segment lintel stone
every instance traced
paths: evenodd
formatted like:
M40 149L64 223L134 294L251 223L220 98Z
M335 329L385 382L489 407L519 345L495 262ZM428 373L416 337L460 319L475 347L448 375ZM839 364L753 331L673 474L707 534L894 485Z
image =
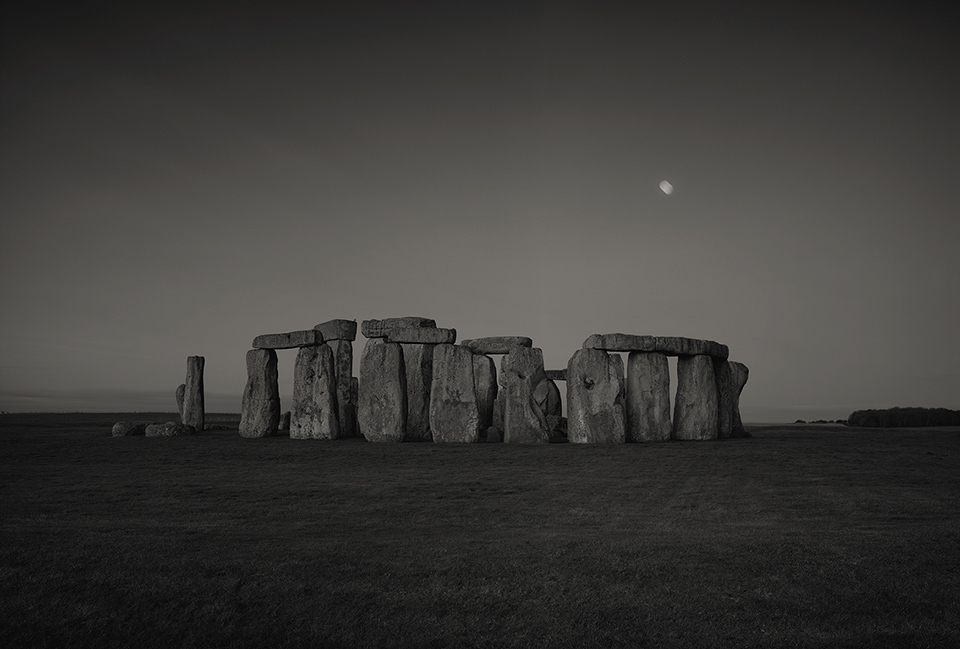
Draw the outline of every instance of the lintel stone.
M389 342L416 344L451 344L455 343L457 334L455 329L449 328L428 328L409 327L403 328L391 329L385 332L385 338Z
M567 381L567 369L560 369L558 370L545 370L545 374L548 379L555 381Z
M488 337L476 339L470 339L462 341L461 345L468 348L473 352L479 354L508 354L512 348L519 347L532 347L532 339L527 337L515 336L501 336L499 337Z
M378 320L374 319L361 321L361 333L367 338L381 338L386 336L388 331L392 329L409 328L436 328L436 321L426 318L414 316L405 316Z
M324 341L341 340L352 341L356 340L357 324L356 320L335 319L315 325L313 329L320 332Z
M324 338L320 331L314 329L304 330L285 333L260 335L255 338L252 345L253 349L287 349L320 345L324 343Z
M637 335L618 333L594 334L588 337L583 344L584 349L600 349L605 351L622 352L657 352L672 356L683 356L706 355L723 360L727 359L729 355L729 347L712 341L679 337L672 337Z

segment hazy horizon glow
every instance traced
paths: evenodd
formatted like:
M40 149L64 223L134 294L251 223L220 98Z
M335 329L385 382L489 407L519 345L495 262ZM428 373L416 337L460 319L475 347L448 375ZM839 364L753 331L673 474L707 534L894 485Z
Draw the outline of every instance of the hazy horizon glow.
M0 410L120 410L172 400L190 355L206 356L207 410L237 412L245 379L244 355L256 334L304 329L326 320L421 315L458 330L459 339L496 335L529 335L550 368L561 368L589 334L614 332L706 338L724 343L752 373L741 402L746 420L771 420L766 412L810 412L809 418L840 418L855 409L900 406L960 408L960 369L955 348L960 326L960 125L960 49L945 17L922 5L898 10L841 3L766 5L679 2L666 4L361 4L335 9L300 3L197 3L145 9L106 4L52 12L22 6L0 25L0 305ZM289 395L294 352L281 353L282 394ZM670 196L658 189L665 177L679 189Z

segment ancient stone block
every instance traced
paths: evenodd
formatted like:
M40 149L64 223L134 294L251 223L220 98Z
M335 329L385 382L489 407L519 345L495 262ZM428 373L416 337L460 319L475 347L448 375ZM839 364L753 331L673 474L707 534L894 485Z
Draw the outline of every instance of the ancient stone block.
M356 338L357 324L355 320L336 319L315 325L314 329L320 332L324 341L328 342L335 340L354 341Z
M177 422L168 422L161 424L151 424L146 426L144 433L146 437L160 437L183 436L194 435L197 431L193 426L184 424Z
M730 367L730 362L717 359L713 360L718 402L717 435L718 439L728 438L732 436L734 400L732 380L732 371Z
M473 354L465 347L449 344L436 345L434 351L433 377L430 404L430 423L434 442L443 443L447 442L470 443L478 441L480 430L480 417L477 403L473 369Z
M542 350L538 348L514 347L502 360L500 378L501 389L498 395L503 415L503 423L504 443L548 443L550 438L549 426L546 420L546 414L536 406L534 399L534 390L545 377L543 366Z
M568 363L567 374L567 406L568 410L567 429L569 441L577 443L623 443L625 439L625 430L623 362L619 355L607 353L601 350L586 348L575 352Z
M455 343L457 334L455 329L447 328L429 328L408 327L385 330L385 339L390 342L420 344L451 344Z
M362 321L361 326L361 331L364 336L368 338L384 337L388 331L392 329L409 328L413 327L418 328L433 328L437 326L435 320L420 317L410 316L406 317L390 318L379 320L372 319Z
M407 411L404 441L431 441L430 408L435 344L411 344L401 343L406 379Z
M276 352L271 349L252 349L246 353L247 380L243 395L239 433L242 437L253 438L272 436L277 434L280 415L280 406Z
M502 434L503 428L503 402L505 399L505 393L499 390L498 395L494 400L493 405L493 417L492 426L498 428Z
M729 348L713 341L675 337L644 336L618 333L609 334L594 334L588 337L583 344L583 348L600 349L606 351L622 352L639 351L664 353L668 356L695 355L708 355L716 358L725 359L729 356Z
M294 371L294 383L290 424L290 438L295 439L335 439L340 436L340 431L336 395L336 381L333 352L327 344L301 348L297 356Z
M356 413L356 399L353 389L353 343L346 339L332 339L327 344L333 352L336 383L336 395L341 438L353 437L357 436ZM337 322L353 322L351 321L333 321Z
M717 438L718 398L713 363L710 357L705 355L680 356L677 363L677 376L678 384L675 399L673 429L673 438L680 440L701 440Z
M566 381L566 369L561 369L559 370L545 370L545 374L548 379L555 381Z
M183 409L181 416L182 423L189 426L193 426L196 431L204 431L204 394L203 373L205 360L203 356L188 356L187 361L187 371L186 376Z
M486 430L494 424L494 403L498 393L496 365L491 357L484 355L474 355L473 360L473 372L476 398L480 419L480 431Z
M307 330L273 334L265 334L257 336L253 342L252 347L256 349L287 349L310 346L314 346L323 344L324 340L320 331L313 329Z
M145 435L145 429L152 422L144 421L119 421L112 428L111 434L115 437L130 436L140 436Z
M291 411L285 411L281 416L278 425L278 430L282 430L289 431L290 429L291 415Z
M749 437L748 433L745 430L741 418L739 407L740 396L749 376L749 370L744 364L737 362L730 362L731 379L733 399L732 408L732 418L731 437Z
M389 343L379 338L371 338L366 342L361 356L359 373L358 420L360 431L367 440L373 442L402 442L404 438L407 406L406 397L406 378L401 346L396 343Z
M508 354L513 347L532 347L532 339L526 337L512 336L502 336L500 337L488 337L476 339L470 339L462 341L461 345L478 354Z
M177 388L176 393L176 397L178 412L182 422L183 416L183 407L185 395L186 385L181 383Z
M670 416L670 380L668 360L665 354L658 352L631 352L628 357L627 368L626 409L626 437L629 442L667 441L671 438L672 426Z
M535 388L533 395L535 404L547 417L553 416L558 417L562 415L562 404L560 392L555 382L549 379L545 375Z
M362 433L359 426L359 418L357 414L357 410L359 401L359 381L357 377L352 377L351 382L351 397L353 406L355 427L354 431L354 435L358 437L362 437Z

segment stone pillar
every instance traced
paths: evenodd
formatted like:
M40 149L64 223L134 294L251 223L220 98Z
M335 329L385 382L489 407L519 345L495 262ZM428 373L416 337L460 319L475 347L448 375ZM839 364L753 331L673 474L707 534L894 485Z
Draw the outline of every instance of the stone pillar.
M494 403L498 392L496 367L493 359L488 355L473 355L473 372L476 398L480 417L480 430L485 431L494 424Z
M354 376L351 380L351 394L352 402L354 405L354 412L356 416L355 423L355 434L358 438L363 436L359 423L358 407L359 401L359 382L358 378Z
M710 356L704 355L679 356L677 365L678 385L675 401L674 415L673 438L679 440L701 440L717 438L718 398L713 362Z
M198 433L204 430L204 396L203 373L205 360L203 356L188 356L187 361L187 369L184 394L183 411L181 417L182 423L193 427Z
M336 398L340 437L353 437L357 436L356 413L356 401L354 397L352 388L353 378L353 345L350 340L340 339L334 339L327 343L333 352L334 366L334 372L336 383Z
M369 338L361 354L358 403L358 421L362 434L370 442L402 442L405 434L406 412L406 381L402 350L398 343L387 343L381 338Z
M730 362L729 365L731 372L731 382L732 386L731 393L733 395L732 406L732 424L731 437L745 437L749 436L745 430L742 423L739 409L739 401L740 395L748 379L749 373L747 366L738 362Z
M713 358L718 403L717 434L718 439L731 438L733 425L733 411L734 401L732 372L729 361Z
M580 349L575 352L568 363L567 376L568 438L571 443L623 443L625 439L624 389L624 372L622 358L616 354L612 355L597 349Z
M239 432L242 437L252 438L272 436L277 434L280 416L280 406L276 352L272 349L252 349L246 353L247 381L243 395Z
M430 402L430 423L434 442L442 443L447 442L471 443L479 441L480 425L480 416L477 404L473 367L474 367L473 354L468 348L451 344L438 344L434 350L433 375Z
M290 424L290 437L294 439L337 439L340 435L337 396L337 384L333 350L326 344L299 348L294 370L294 385Z
M428 441L432 440L431 429L431 387L433 375L434 353L435 344L399 343L402 349L406 380L407 415L404 441Z
M670 382L668 359L665 354L657 352L632 352L628 354L627 371L626 408L626 438L628 442L668 441L671 437L670 400L669 386Z
M545 377L542 350L538 348L516 347L503 357L501 365L500 385L502 389L498 395L503 415L503 440L508 443L548 443L550 438L550 428L545 415L536 405L534 399L534 390Z

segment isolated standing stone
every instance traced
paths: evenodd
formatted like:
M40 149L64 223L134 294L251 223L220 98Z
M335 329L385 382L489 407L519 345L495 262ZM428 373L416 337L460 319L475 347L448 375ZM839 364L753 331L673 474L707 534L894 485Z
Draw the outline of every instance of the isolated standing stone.
M197 431L193 426L175 422L167 422L162 424L151 424L146 426L144 433L146 437L161 437L184 436L194 435Z
M625 439L624 384L624 371L621 357L616 354L612 355L598 349L580 349L575 352L568 363L567 374L568 440L577 443L623 443Z
M144 421L120 421L113 425L111 433L113 437L132 436L136 436L145 435L145 429L151 423Z
M186 384L180 384L177 388L176 393L176 397L178 412L180 416L182 423L183 417L183 407L185 396Z
M473 360L473 372L476 398L480 419L480 430L485 430L494 425L494 403L498 393L496 365L491 357L484 355L474 355Z
M336 382L333 353L329 346L325 344L318 346L301 348L297 356L294 372L294 384L289 436L293 439L336 439L340 432L336 396Z
M332 339L327 344L333 352L336 383L336 394L340 432L340 437L355 437L357 433L356 418L356 400L353 390L353 343L346 339ZM346 321L352 323L355 329L356 322Z
M187 371L185 385L183 411L181 417L182 423L189 426L193 426L196 431L204 431L204 394L203 373L205 360L203 356L188 356L187 361Z
M372 338L367 341L361 354L359 383L358 420L361 432L366 439L372 442L402 442L404 438L407 406L406 399L406 381L402 350L399 344L386 342L379 338Z
M501 364L500 383L502 389L498 394L503 416L503 438L505 443L548 443L550 439L550 430L545 413L535 404L534 393L537 386L545 377L543 363L542 350L538 348L514 347L503 359Z
M449 344L436 345L434 352L433 377L430 404L430 423L434 441L439 443L450 442L470 443L478 441L480 430L480 417L477 405L476 392L473 371L473 353L465 347Z
M680 356L677 363L677 375L678 383L674 409L673 438L680 440L704 440L717 438L718 400L714 369L711 357L706 355Z
M739 402L740 396L749 376L749 370L744 364L737 362L730 362L730 366L733 398L733 412L731 437L748 437L742 422L739 407Z
M430 417L431 389L433 374L434 353L435 345L429 344L401 343L406 380L407 410L404 441L428 441L432 440Z
M658 352L632 352L628 355L627 370L626 409L626 439L630 442L668 441L671 437L672 426L670 416L670 380L668 360L665 354Z
M246 353L247 381L243 394L239 432L242 437L255 438L273 436L277 434L280 416L280 406L276 352L271 349L252 349Z

